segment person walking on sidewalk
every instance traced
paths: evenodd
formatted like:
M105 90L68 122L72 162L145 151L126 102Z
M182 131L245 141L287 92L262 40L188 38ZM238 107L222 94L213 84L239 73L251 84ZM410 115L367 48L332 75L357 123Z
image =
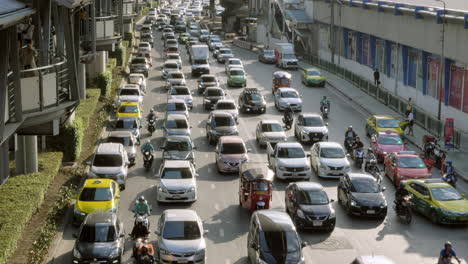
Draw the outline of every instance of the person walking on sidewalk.
M411 112L413 112L413 102L411 96L408 100L408 101L405 114L406 114L407 118L409 114Z
M380 73L377 67L374 72L374 85L378 86L380 83Z
M409 135L413 136L413 131L414 119L414 115L412 110L411 113L410 111L407 117L408 125L408 131L407 135Z

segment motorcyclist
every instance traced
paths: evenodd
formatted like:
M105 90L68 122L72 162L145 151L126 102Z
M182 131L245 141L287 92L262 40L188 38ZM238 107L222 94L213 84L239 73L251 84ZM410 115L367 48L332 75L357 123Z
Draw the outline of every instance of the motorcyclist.
M403 202L403 198L411 194L410 193L406 188L404 188L404 183L400 183L400 184L396 192L395 193L395 202L397 211L398 211Z
M320 109L323 114L324 108L325 104L328 108L329 111L330 109L330 102L327 98L326 96L323 96L322 100L320 102Z
M139 238L143 238L148 236L149 235L149 231L148 227L144 224L144 219L141 217L139 217L137 218L131 233L131 237L134 239Z
M353 138L351 139L355 140L357 136L357 133L354 131L352 126L351 127L351 124L345 132L345 136L344 145L347 146L347 142L349 138Z
M138 246L137 251L137 263L142 264L150 264L154 263L154 250L151 244L147 243L142 243Z
M290 126L292 123L294 116L294 112L291 106L289 105L285 108L284 113L284 120L287 126Z
M450 264L453 257L454 258L455 258L459 264L461 261L457 256L455 251L452 246L451 242L447 241L446 243L445 241L444 247L440 252L438 262L438 264Z
M155 150L150 140L146 140L148 141L141 147L141 152L143 153L148 152L152 155Z
M151 120L156 120L156 114L155 114L153 109L151 109L147 117L146 118L148 122Z
M455 171L455 169L451 160L447 160L449 161L446 161L446 165L444 169L444 171L443 180L451 184L455 187L455 185L457 181L457 177Z
M145 215L149 216L151 212L151 208L147 201L146 201L144 196L140 196L138 200L138 201L135 202L135 205L134 210L135 216L141 215Z
M356 136L355 141L352 146L354 157L356 156L356 151L363 148L364 146L359 136Z

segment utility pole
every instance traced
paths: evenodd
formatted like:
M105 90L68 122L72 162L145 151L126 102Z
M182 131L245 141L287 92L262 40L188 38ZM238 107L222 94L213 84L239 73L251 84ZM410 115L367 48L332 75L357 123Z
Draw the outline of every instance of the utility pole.
M215 0L210 0L210 14L211 20L214 24L215 21L216 15L215 3Z
M339 52L343 51L342 50L342 38L343 34L342 19L341 10L342 12L342 4L340 0L337 0L337 1L339 5L339 22L340 28L339 37L338 42L339 40ZM340 60L341 56L339 53L338 59L338 63L340 66Z
M442 99L443 92L442 94L443 88L443 82L444 62L444 55L445 35L445 23L446 3L442 0L436 0L434 1L441 2L442 2L443 6L442 28L441 49L441 59L439 73L439 81L438 79L439 86L438 95L439 99L438 106L438 113L437 117L440 122L441 118L441 109L443 97Z
M335 30L334 5L335 0L331 0L331 12L330 35L330 40L331 58L331 62L334 63L335 51Z

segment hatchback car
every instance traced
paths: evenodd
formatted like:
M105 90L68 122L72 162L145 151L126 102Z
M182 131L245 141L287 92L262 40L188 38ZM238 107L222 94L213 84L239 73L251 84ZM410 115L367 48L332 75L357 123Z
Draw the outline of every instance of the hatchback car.
M208 231L203 229L202 221L195 211L187 209L170 209L163 212L160 218L155 232L157 235L157 246L156 246L159 263L182 263L205 264L207 259L206 244L204 236Z
M165 202L195 202L197 199L197 189L196 178L198 175L194 166L190 161L184 160L164 160L160 167L158 174L156 176L159 180L157 187L157 195L156 199L158 203Z
M126 150L122 144L114 143L100 143L98 147L91 160L87 162L90 167L88 174L88 178L104 178L111 179L117 182L121 190L125 189L126 180L127 178L129 161Z
M234 100L230 99L220 99L222 100L218 100L214 107L215 112L217 110L218 110L227 112L231 114L237 122L238 118L238 108Z
M181 68L182 70L182 61L180 55L177 53L168 53L166 56L165 60L168 61L176 62L178 65L180 70Z
M144 74L136 73L130 73L128 79L128 84L134 84L139 85L141 91L144 93L146 92L147 83Z
M296 138L299 142L304 143L312 144L316 142L323 141L328 141L328 124L324 122L320 114L315 113L305 114L306 113L297 115L296 121L294 125L294 133Z
M385 218L387 211L387 203L384 195L385 187L383 187L377 182L373 176L367 174L357 173L349 173L345 176L340 178L340 181L337 188L337 195L339 203L341 204L349 215L353 215L373 217Z
M316 86L325 87L326 80L325 77L318 69L314 68L304 68L300 70L301 74L301 81L304 85L309 86Z
M399 151L401 152L396 152L386 155L384 161L384 172L387 177L393 182L394 186L399 186L400 182L404 180L413 179L418 179L429 178L432 176L430 170L426 166L422 159L416 152L412 151Z
M225 67L225 72L227 73L229 69L229 68L233 67L242 68L242 69L244 68L241 60L237 58L230 58L226 60Z
M108 134L106 141L108 143L115 143L122 144L127 152L128 160L129 160L131 165L134 165L136 159L137 151L135 146L138 144L135 136L129 131L113 131Z
M258 58L259 62L267 63L270 64L274 64L275 62L275 54L274 50L270 49L261 49L259 53Z
M227 83L229 87L246 87L247 83L247 77L245 71L241 68L229 68L229 69L227 72Z
M166 84L165 88L168 90L169 89L173 86L185 86L186 84L186 82L184 74L180 71L175 71L177 72L171 72L167 74Z
M115 102L115 106L118 107L123 102L137 102L141 104L143 101L143 97L144 95L140 88L140 86L135 84L128 84L119 89L117 97Z
M209 110L213 108L217 102L217 101L225 98L225 93L223 89L219 87L209 87L205 89L203 99L203 106L205 110Z
M193 108L193 99L192 94L188 87L186 86L172 86L170 90L168 92L168 99L180 99L184 101L187 106L190 110Z
M181 66L176 62L178 61L165 61L162 67L162 77L163 79L167 79L168 74L174 72L178 72L181 70Z
M333 142L318 142L313 145L310 152L311 156L311 166L316 172L319 177L328 178L338 178L343 176L347 174L350 170L350 164L343 148L339 143Z
M131 117L142 118L143 111L141 108L140 104L137 102L122 102L118 108L116 110L116 114L117 118L124 117Z
M130 65L130 73L139 73L144 74L145 78L146 77L148 76L148 72L150 68L149 64L146 58L147 57L134 57L131 62Z
M315 229L326 230L327 232L331 232L335 229L336 218L335 211L332 204L334 200L329 198L322 185L318 183L308 182L295 182L290 184L286 187L285 194L285 205L286 211L291 217L297 229Z
M188 160L194 163L195 157L195 152L196 148L194 144L189 136L167 136L161 148L163 153L162 154L163 159L174 160Z
M261 120L256 127L256 141L261 147L265 147L268 142L272 143L283 142L287 141L287 137L282 124L278 121L274 120Z
M302 101L301 97L295 88L278 88L274 95L275 106L279 111L283 111L289 106L295 111L302 111Z
M165 137L173 135L185 135L190 136L191 132L191 127L188 120L186 116L182 115L177 115L171 114L173 115L167 115L166 119L163 126L164 135Z
M373 152L377 158L377 162L383 162L386 154L388 153L395 152L406 151L406 144L397 133L387 131L385 132L380 132L376 134L371 137L371 147Z
M207 87L219 87L219 83L217 77L214 75L204 74L206 75L202 75L198 80L198 93L201 94L204 92Z
M137 144L140 144L140 129L142 128L140 119L133 117L121 117L116 120L113 126L113 130L116 131L128 131L132 133L135 137L137 141Z
M215 151L216 155L216 159L215 163L217 167L218 173L225 173L238 172L240 164L249 160L248 152L250 152L250 150L246 148L245 144L242 138L238 136L223 136L219 138L217 146Z
M73 250L73 263L76 264L101 263L121 263L124 252L124 247L125 241L123 223L118 218L117 214L110 212L96 212L88 215L75 236L76 238L75 244Z
M188 108L186 105L184 100L180 99L168 99L166 105L166 115L174 115L172 114L179 115L183 115L187 117L188 118L189 117Z
M87 215L96 211L109 211L114 213L117 212L120 196L120 191L116 182L110 179L86 179L83 185L75 198L76 200L74 207L73 220L74 225L80 225Z
M243 90L239 96L238 103L240 110L244 113L251 113L256 112L265 113L266 111L266 101L263 96L257 88L245 88Z
M209 116L206 125L206 136L210 144L214 145L218 140L221 136L235 135L239 135L239 131L238 131L236 123L234 119L230 113L222 111L212 111Z

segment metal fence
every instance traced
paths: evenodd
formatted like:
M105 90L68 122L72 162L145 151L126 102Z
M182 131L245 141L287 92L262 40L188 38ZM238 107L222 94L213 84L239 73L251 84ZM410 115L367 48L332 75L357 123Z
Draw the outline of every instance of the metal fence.
M310 55L302 55L304 60L309 63L315 65L344 79L350 82L367 94L373 97L383 104L388 106L393 110L403 115L406 113L407 101L400 97L394 95L384 88L375 86L370 80L365 79L338 65L325 60L323 60L316 56ZM427 130L438 137L443 136L443 122L440 121L435 117L425 112L421 109L417 107L413 107L414 111L415 123ZM456 148L460 148L461 142L463 137L461 131L455 128L454 145Z

